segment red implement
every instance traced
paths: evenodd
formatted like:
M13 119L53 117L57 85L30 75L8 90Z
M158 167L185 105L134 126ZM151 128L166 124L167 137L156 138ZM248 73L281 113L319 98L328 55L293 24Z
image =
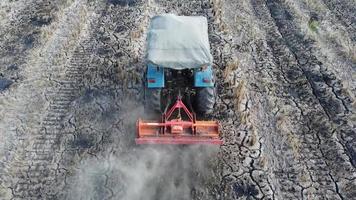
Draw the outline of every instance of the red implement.
M220 145L224 142L218 137L220 136L219 129L219 125L217 121L197 121L195 114L190 112L179 97L176 102L168 112L164 113L160 121L147 121L139 119L137 122L137 133L136 144L207 144ZM183 110L186 116L187 120L181 120L181 110ZM177 119L170 119L173 117L173 113L178 113Z

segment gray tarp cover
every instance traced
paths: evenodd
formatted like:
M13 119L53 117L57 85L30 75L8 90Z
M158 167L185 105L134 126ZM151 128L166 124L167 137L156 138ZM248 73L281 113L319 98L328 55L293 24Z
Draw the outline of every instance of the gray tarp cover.
M207 20L205 17L197 16L178 16L171 14L166 14L153 17L150 24L147 41L147 56L148 62L151 62L162 67L172 68L176 69L195 68L212 63L212 57L210 53L210 47L208 37L208 31Z

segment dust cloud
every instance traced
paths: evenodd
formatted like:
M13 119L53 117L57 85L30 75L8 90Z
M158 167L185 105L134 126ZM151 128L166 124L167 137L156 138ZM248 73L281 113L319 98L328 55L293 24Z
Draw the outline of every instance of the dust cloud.
M146 146L132 149L130 152L125 152L120 155L110 154L106 158L85 160L76 172L74 176L70 178L71 185L76 187L70 188L68 199L106 199L115 196L115 199L131 200L152 199L191 199L200 189L205 187L200 187L205 183L210 182L213 178L213 170L216 165L214 161L218 151L218 147L206 146Z

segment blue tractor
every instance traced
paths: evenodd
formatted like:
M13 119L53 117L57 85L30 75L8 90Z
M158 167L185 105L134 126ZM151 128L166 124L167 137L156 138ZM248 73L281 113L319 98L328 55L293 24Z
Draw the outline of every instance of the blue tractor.
M176 97L180 96L191 109L197 113L205 116L212 113L214 108L216 91L215 90L215 81L214 72L212 66L212 58L208 36L208 29L207 18L199 16L178 16L171 14L167 14L152 17L147 36L147 65L146 76L145 99L145 109L161 113L164 113Z

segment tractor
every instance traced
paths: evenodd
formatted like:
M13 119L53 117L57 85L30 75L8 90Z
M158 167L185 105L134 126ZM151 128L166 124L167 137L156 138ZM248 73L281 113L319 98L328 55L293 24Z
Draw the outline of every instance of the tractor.
M200 16L178 16L171 14L166 14L152 17L148 31L147 38L146 71L145 73L144 100L145 112L151 114L151 116L161 115L160 119L152 121L139 119L137 122L137 133L136 144L222 144L222 140L219 137L219 125L217 121L210 121L206 120L200 121L196 118L205 118L210 117L214 110L215 98L216 93L214 71L212 67L212 56L210 52L210 47L208 35L208 27L207 18Z

